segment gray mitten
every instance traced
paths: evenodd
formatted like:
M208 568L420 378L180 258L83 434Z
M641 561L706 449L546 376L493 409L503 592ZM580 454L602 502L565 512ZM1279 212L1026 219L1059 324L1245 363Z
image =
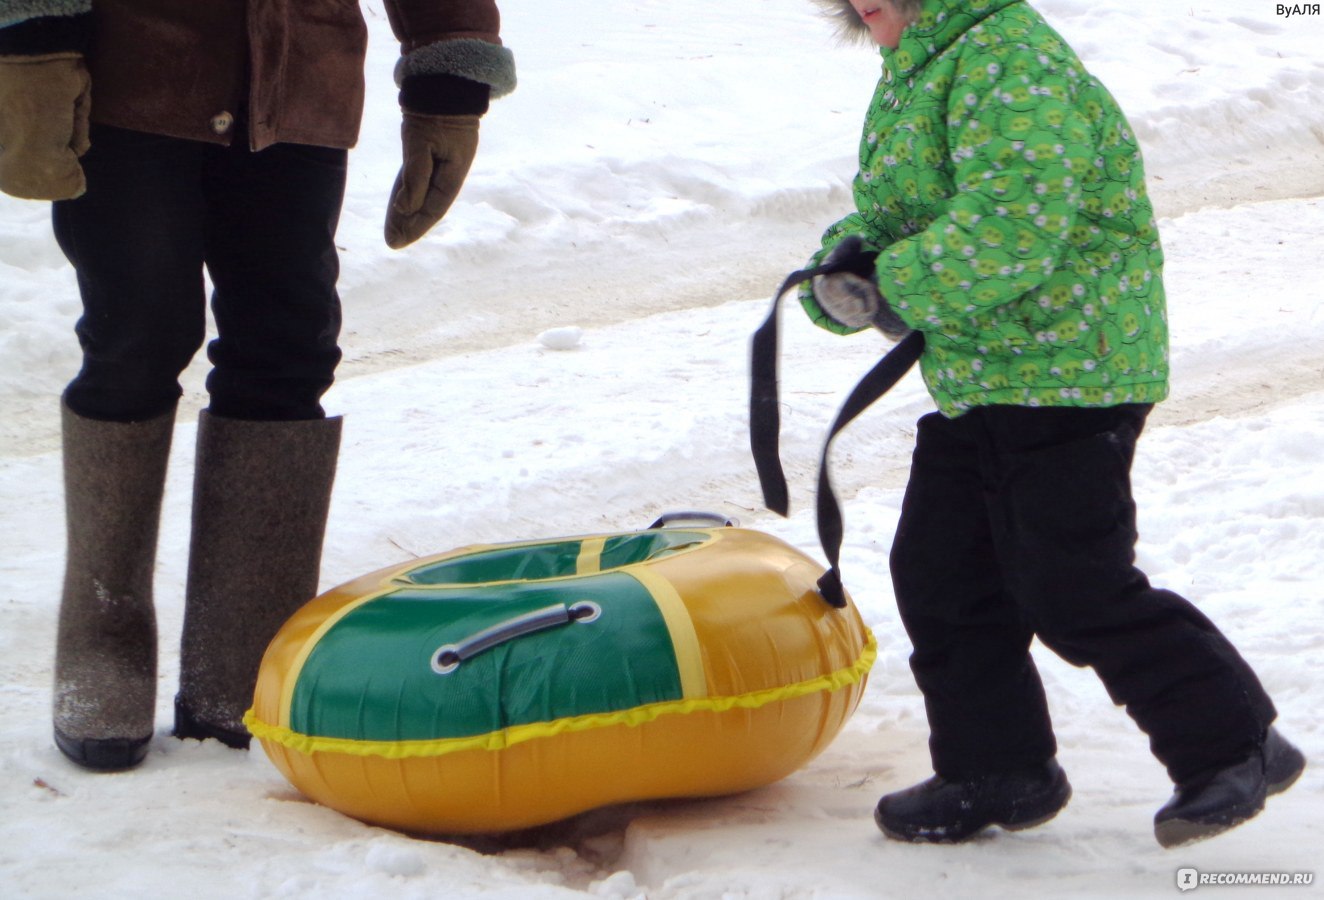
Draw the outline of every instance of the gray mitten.
M898 339L910 332L910 327L896 314L878 288L871 275L876 254L863 250L861 240L853 235L846 238L833 249L823 262L824 266L840 266L842 271L816 276L813 281L814 295L823 311L841 324L853 328L876 327L891 339Z

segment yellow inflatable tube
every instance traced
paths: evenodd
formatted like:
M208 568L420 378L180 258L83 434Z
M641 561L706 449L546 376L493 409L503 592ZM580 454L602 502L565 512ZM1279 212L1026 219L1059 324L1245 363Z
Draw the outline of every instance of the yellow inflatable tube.
M309 798L363 821L416 833L447 834L499 832L543 824L597 807L632 800L721 795L772 783L804 765L833 739L859 702L877 648L853 604L834 610L815 591L823 568L769 534L737 528L664 529L466 548L372 573L325 593L294 614L271 643L261 667L248 726L281 772Z

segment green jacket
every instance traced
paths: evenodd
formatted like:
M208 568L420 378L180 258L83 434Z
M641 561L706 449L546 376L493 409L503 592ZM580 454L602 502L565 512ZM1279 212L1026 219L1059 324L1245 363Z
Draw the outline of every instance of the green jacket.
M897 50L883 50L883 75L867 113L854 188L856 211L827 230L815 265L846 235L855 234L879 254L875 269L880 290L903 320L926 335L920 366L926 385L942 413L952 418L983 404L1095 406L1158 401L1167 395L1168 343L1160 241L1145 186L1140 149L1123 113L1105 87L1089 74L1064 40L1024 0L925 0L921 19L904 31ZM824 313L807 282L799 297L815 322L831 331L851 333Z

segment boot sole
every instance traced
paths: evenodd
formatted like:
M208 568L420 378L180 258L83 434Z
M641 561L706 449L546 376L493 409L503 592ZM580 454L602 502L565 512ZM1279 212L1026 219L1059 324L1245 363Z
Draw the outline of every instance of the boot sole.
M124 771L138 766L148 754L151 734L139 739L123 738L74 738L64 734L57 727L54 731L54 740L61 753L72 762L86 769L102 772Z
M1029 829L1043 824L1053 819L1061 812L1060 808L1036 818L1012 823L994 822L1005 830L1015 832Z
M991 821L971 831L963 832L959 834L948 834L946 829L921 829L911 832L897 831L885 825L875 811L875 822L884 835L890 839L910 843L954 844L963 842L991 825Z
M1214 837L1241 825L1253 818L1263 811L1265 804L1263 798L1256 807L1236 811L1230 821L1207 823L1178 819L1172 819L1155 825L1155 835L1160 845L1166 848L1177 847ZM1304 771L1306 758L1294 748L1290 748L1290 757L1286 762L1288 770L1279 776L1277 780L1266 784L1265 798L1282 793L1294 785Z
M232 729L206 722L195 716L181 698L177 696L175 702L175 722L172 735L181 740L195 739L199 741L214 739L233 749L246 750L250 748L251 736L247 731L239 732Z
M995 825L1009 831L1022 831L1041 825L1055 818L1067 805L1072 795L1072 788L1063 778L1061 798L1050 798L1050 802L1057 804L1053 808L1029 818L1009 816L1004 819L993 817L975 827L953 832L944 828L918 828L913 831L898 831L885 825L877 808L874 816L877 827L890 839L912 843L954 844L963 842Z
M1262 802L1259 807L1242 815L1237 816L1228 821L1216 823L1203 823L1178 819L1169 820L1155 826L1155 836L1159 844L1167 849L1183 846L1216 836L1241 825L1258 815L1264 807Z
M1072 796L1072 790L1069 784L1064 779L1063 784L1064 791L1056 807L1038 815L1027 819L1017 818L1006 821L995 820L994 824L998 825L1008 831L1022 831L1041 825L1055 818L1068 804Z

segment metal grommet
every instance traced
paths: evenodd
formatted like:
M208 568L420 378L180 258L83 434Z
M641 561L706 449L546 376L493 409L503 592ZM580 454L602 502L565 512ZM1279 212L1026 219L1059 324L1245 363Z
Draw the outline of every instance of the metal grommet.
M209 121L209 125L212 132L218 135L226 134L233 126L234 122L234 118L232 114L227 111L223 111L213 116Z

